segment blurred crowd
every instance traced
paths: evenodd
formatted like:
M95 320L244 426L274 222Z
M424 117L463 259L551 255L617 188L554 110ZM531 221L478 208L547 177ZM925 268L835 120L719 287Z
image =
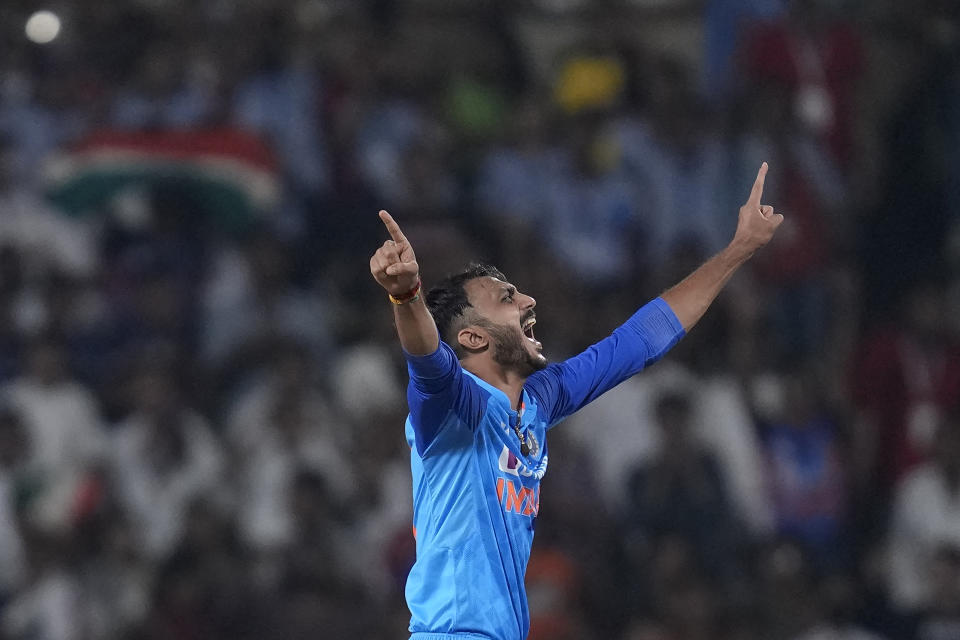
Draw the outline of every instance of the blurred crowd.
M375 211L388 208L414 242L426 286L471 260L490 260L538 302L538 336L553 361L575 354L725 245L761 160L771 163L764 199L787 217L779 235L740 272L698 327L667 358L550 432L551 458L527 580L534 640L960 640L960 8L951 0L558 1L345 0L57 2L63 33L48 45L29 43L22 29L36 2L13 0L0 4L0 617L0 637L15 640L403 638L407 622L402 586L414 556L408 451L403 435L406 374L385 298L368 274L367 258L385 237ZM213 217L189 185L158 181L124 189L95 207L65 212L50 199L49 162L97 132L151 133L227 130L259 136L275 154L280 199L238 227Z

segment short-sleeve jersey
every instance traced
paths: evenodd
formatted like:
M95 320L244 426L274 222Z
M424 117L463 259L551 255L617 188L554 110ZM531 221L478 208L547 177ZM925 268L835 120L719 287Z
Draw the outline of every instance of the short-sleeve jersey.
M406 422L406 436L411 449L416 560L406 583L406 599L412 615L410 629L414 640L473 637L495 640L523 640L529 631L529 615L524 583L540 501L540 484L548 465L547 431L570 414L661 357L685 332L667 303L658 298L641 308L612 334L573 358L547 366L525 380L520 410L511 406L506 394L462 368L451 348L442 342L435 353L417 357L408 355L410 414ZM517 422L530 451L524 456L516 430Z

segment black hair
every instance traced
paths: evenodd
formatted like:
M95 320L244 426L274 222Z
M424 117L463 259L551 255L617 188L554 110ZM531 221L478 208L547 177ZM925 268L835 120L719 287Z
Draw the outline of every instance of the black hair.
M462 351L457 341L449 335L459 319L463 317L467 309L473 307L469 301L464 287L467 282L476 278L485 277L491 277L506 281L504 274L494 266L488 264L475 262L469 264L464 270L448 276L429 290L426 296L426 303L436 324L441 339L445 340L454 350L458 357L462 357Z

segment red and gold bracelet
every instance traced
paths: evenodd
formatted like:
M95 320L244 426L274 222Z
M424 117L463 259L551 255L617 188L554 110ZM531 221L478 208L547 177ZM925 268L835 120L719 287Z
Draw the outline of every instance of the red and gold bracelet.
M403 305L416 300L419 296L421 288L421 282L418 278L416 285L409 291L399 296L395 296L388 293L389 298L392 303L396 305Z

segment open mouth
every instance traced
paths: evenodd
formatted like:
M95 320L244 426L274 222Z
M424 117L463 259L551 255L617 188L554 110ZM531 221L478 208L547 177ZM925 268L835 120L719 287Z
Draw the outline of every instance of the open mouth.
M524 336L539 350L543 349L541 343L535 339L533 327L536 323L536 317L531 316L520 326Z

